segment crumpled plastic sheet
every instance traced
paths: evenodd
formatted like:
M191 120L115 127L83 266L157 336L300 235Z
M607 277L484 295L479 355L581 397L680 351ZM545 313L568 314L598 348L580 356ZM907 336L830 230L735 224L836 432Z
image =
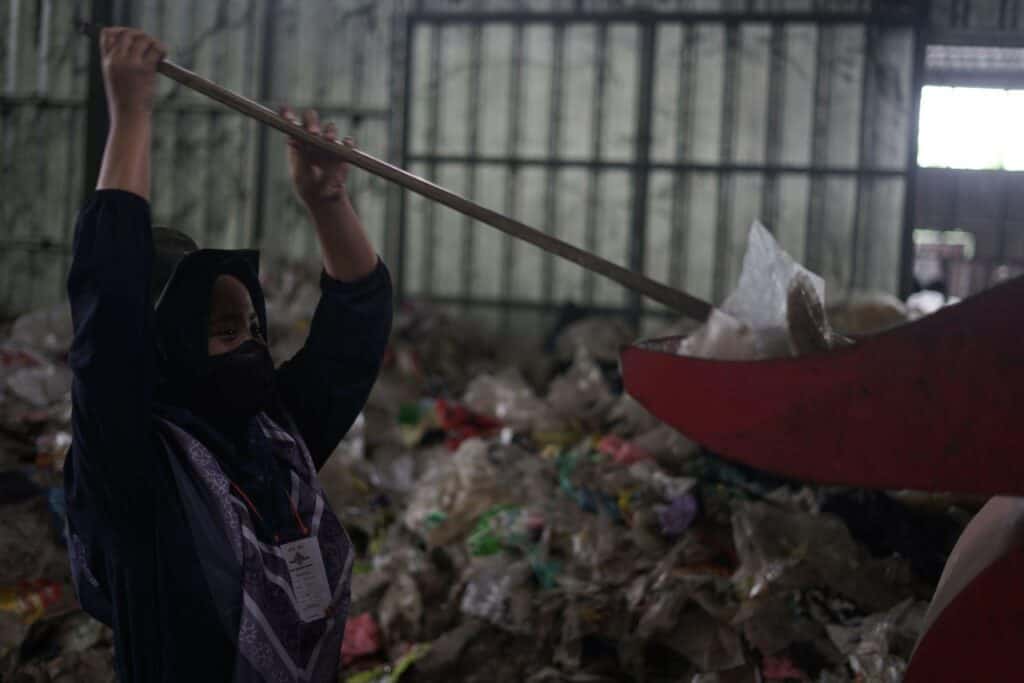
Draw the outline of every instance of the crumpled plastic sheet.
M515 429L523 431L530 431L546 417L551 408L537 396L518 371L514 369L508 369L496 375L486 374L481 375L471 380L462 401L474 411L490 416Z
M756 360L785 357L827 350L846 342L828 326L824 312L825 288L823 279L797 263L781 248L763 225L755 221L750 228L741 274L736 288L718 308L713 309L706 324L680 341L676 352L681 355L722 360Z
M557 414L593 423L606 413L615 400L600 368L585 347L578 347L572 366L566 373L556 378L551 384L547 400Z
M63 354L70 348L73 331L70 309L65 302L52 307L25 314L16 319L11 329L10 343L25 349L29 349L55 356Z
M475 438L464 442L449 460L436 460L432 468L418 484L403 518L405 524L413 532L421 535L429 545L444 545L467 533L481 514L494 505L502 494L497 470L488 459L488 443Z
M45 408L57 402L66 402L70 400L71 380L71 371L65 366L59 366L51 364L46 364L42 366L25 368L18 370L7 377L6 382L7 391L12 395L36 408Z
M620 319L603 317L605 318L585 318L571 324L564 329L556 341L555 352L559 360L572 361L582 347L590 357L601 363L613 363L617 362L621 348L631 343L633 339L633 333L629 326Z
M865 681L876 683L900 683L906 671L906 666L922 628L927 609L927 603L906 599L887 612L875 614L847 625L828 625L827 629L829 636L841 652L848 657L851 670Z
M890 607L912 590L909 568L905 563L873 559L865 549L854 541L845 525L837 518L827 515L816 516L783 510L758 501L737 504L732 517L734 541L741 565L734 578L738 589L748 598L755 598L775 587L791 587L805 585L825 586L871 612Z

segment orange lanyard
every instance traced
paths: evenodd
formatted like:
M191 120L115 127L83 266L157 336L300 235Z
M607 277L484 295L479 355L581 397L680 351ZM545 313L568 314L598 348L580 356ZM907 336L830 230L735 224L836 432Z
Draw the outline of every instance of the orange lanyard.
M244 501L251 512L256 516L260 523L266 526L266 523L254 504L244 491L235 482L228 480L231 486L240 496ZM289 502L299 529L304 538L310 536L310 532L303 522L299 514L296 506L290 495L287 495ZM275 543L279 543L279 535L275 533L273 539Z

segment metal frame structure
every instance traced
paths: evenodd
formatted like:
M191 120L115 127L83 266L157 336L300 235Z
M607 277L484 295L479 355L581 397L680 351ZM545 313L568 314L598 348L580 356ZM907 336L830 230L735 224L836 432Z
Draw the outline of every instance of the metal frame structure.
M880 178L905 178L900 287L906 293L912 279L912 186L916 167L917 115L922 70L927 2L901 4L870 2L865 12L774 12L724 13L625 11L597 12L412 12L406 19L401 164L422 164L431 178L440 164L458 164L470 171L484 164L506 168L508 206L515 206L518 170L532 167L544 169L548 180L544 206L545 227L553 225L558 200L551 181L560 169L584 169L587 173L587 233L582 246L592 249L596 241L594 224L597 178L610 169L630 172L633 186L627 266L643 273L645 264L649 180L653 171L672 171L674 185L670 272L677 278L683 267L678 258L687 246L686 230L679 229L690 195L690 172L706 172L718 175L718 229L716 234L714 299L719 301L727 286L723 279L724 240L734 193L731 180L741 173L761 175L766 185L762 213L773 218L778 212L778 178L783 174L802 174L811 179L810 216L821 210L824 180L830 177L854 178L857 183L856 212L860 212L861 187ZM915 46L912 103L914 111L906 162L900 169L874 167L863 155L868 107L862 106L859 143L862 153L857 166L830 165L821 153L828 96L826 79L821 77L820 58L817 62L811 164L788 164L777 160L780 143L776 120L767 133L765 162L755 164L730 161L738 68L735 47L741 25L769 24L774 48L781 45L781 27L796 24L811 24L826 28L842 24L864 24L870 37L874 26L906 27L913 31ZM428 111L428 152L414 154L410 147L413 56L410 47L417 29L466 24L478 33L482 26L505 24L514 27L514 66L509 87L511 110L518 111L521 98L522 63L527 60L522 31L526 25L551 25L555 35L549 136L544 157L517 154L519 116L510 116L507 155L478 154L472 144L466 154L451 155L437 150L437 109ZM602 159L599 122L587 158L566 159L558 155L562 68L565 28L581 24L597 26L599 51L604 49L610 24L626 24L638 27L641 37L636 107L638 112L632 161ZM719 164L682 161L656 161L650 158L656 28L673 23L692 31L697 25L724 25L728 44L723 75L725 90ZM498 300L475 297L465 285L461 296L426 296L438 302L470 307L497 306L504 314L517 309L549 311L560 305L549 295L542 301L509 298L512 256L506 252L499 275L503 294ZM408 262L408 212L405 198L400 209L398 245L400 297L408 293L404 267ZM780 50L773 49L769 70L769 113L777 109L783 95ZM656 312L634 295L624 308L595 307L636 320ZM809 220L807 251L812 265L821 247L816 220ZM605 71L599 68L592 117L601 122ZM436 87L439 71L439 30L433 31L431 86ZM693 101L681 105L677 125L686 131L693 116ZM431 210L426 219L429 244L437 229L436 211ZM593 304L593 277L586 275L586 303ZM686 67L692 68L693 54L684 56L680 78L687 79ZM424 254L423 270L428 276L434 266L431 254ZM865 68L861 96L865 98L870 69ZM545 264L542 277L548 283L553 269ZM830 50L829 40L819 40L819 50ZM464 252L464 266L468 268L470 252ZM470 87L478 94L478 79Z
M907 164L896 170L863 163L834 163L820 152L805 165L788 163L781 153L780 104L786 102L784 27L798 24L912 27L920 54L915 63L914 89L922 83L924 0L908 0L898 3L863 0L860 11L748 12L561 11L557 12L423 11L424 3L399 3L388 17L391 24L390 76L387 107L328 106L345 124L372 119L376 130L388 127L389 160L402 165L419 164L429 176L443 166L466 168L470 182L465 191L471 196L479 190L474 169L485 165L507 171L503 196L507 207L518 206L525 190L517 180L533 169L550 182L570 170L582 178L580 246L597 252L602 240L597 228L606 174L620 174L633 192L622 198L629 240L622 252L626 266L644 272L650 242L652 179L671 182L670 204L659 209L658 220L671 213L667 280L682 283L689 267L680 256L693 250L693 237L683 227L700 190L694 178L703 173L723 180L715 191L719 227L714 257L719 264L727 255L722 226L728 225L739 178L759 177L765 183L761 213L771 223L786 199L785 179L804 176L821 186L833 178L854 178L860 187L893 178L907 178L907 206L911 205L916 153L916 117L911 126ZM438 148L437 102L433 103L432 145L425 154L411 154L409 132L414 111L410 104L414 32L426 26L471 26L468 52L480 55L482 27L501 24L512 27L512 62L507 88L511 106L518 111L527 96L523 66L533 46L524 38L527 26L550 25L555 36L549 109L544 115L559 122L567 69L564 64L567 28L588 24L595 27L597 54L609 51L609 27L623 23L638 28L635 89L628 94L636 114L629 154L609 158L609 142L601 133L615 114L607 110L605 94L611 68L605 59L597 60L592 115L593 127L582 158L558 156L566 132L552 125L540 153L523 154L519 143L528 136L521 116L508 116L504 148L486 150L479 127L467 124L463 148L455 155ZM768 124L761 164L731 159L733 142L725 130L715 141L722 160L713 164L687 156L682 141L698 117L700 103L687 89L673 123L678 139L674 155L652 155L652 108L659 28L674 25L691 35L707 25L723 27L727 39L734 42L748 24L768 25L773 48L767 53ZM3 126L15 126L21 113L61 108L86 135L68 139L68 220L53 221L70 224L74 206L96 172L105 136L105 103L94 53L88 95L80 98L7 90L0 95ZM551 311L562 302L551 299L533 299L516 292L512 281L527 247L505 240L497 244L495 286L489 297L473 296L470 271L461 272L455 296L433 297L436 301L505 311ZM247 195L242 222L253 238L265 233L263 226L277 220L281 202L267 204L267 191L274 181L267 169L269 159L267 132L257 129L243 143L246 158L238 164ZM409 293L404 272L417 257L427 271L437 266L429 255L408 254L408 198L392 187L385 203L384 253L393 264L401 294ZM278 48L272 44L274 12L267 11L246 24L246 49L256 41L267 50L253 52L250 88L260 100L269 101L276 95L271 70ZM6 233L0 240L6 250L27 256L4 260L35 273L38 259L68 258L70 225L61 234L39 239L24 228ZM225 130L217 105L173 98L161 104L162 115L170 117L173 138L192 121L212 136ZM581 274L579 303L632 318L667 314L632 296L620 307L600 299L601 283L590 273ZM727 91L721 118L737 127L738 60L727 55L720 79ZM203 180L198 177L174 204L175 218L180 205L191 204L190 221L215 224L223 211L206 205L195 206ZM130 23L135 5L121 0L95 0L84 4L96 19ZM541 227L552 224L565 206L552 181L538 202ZM686 39L686 53L679 62L679 79L686 85L704 56ZM457 249L468 266L479 246L478 227L466 228ZM480 70L470 72L471 93L456 115L471 114L480 103ZM910 213L906 217L901 283L906 290L911 276ZM559 281L553 259L547 257L538 275L548 286ZM443 208L433 208L427 238L438 233ZM183 164L174 141L163 165L175 168ZM431 76L435 83L441 78L436 37ZM820 137L829 125L821 117L808 135ZM823 87L815 111L822 115L830 94ZM727 283L719 273L713 294L720 297ZM815 235L807 236L811 253L820 248ZM252 0L261 7L274 7L272 0ZM352 43L351 59L359 61L358 45ZM861 131L871 112L861 111Z

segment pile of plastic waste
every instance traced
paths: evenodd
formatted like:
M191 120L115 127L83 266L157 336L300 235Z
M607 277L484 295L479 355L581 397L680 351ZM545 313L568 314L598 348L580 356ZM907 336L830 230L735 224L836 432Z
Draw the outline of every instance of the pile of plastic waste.
M633 331L614 319L586 318L549 333L550 345L483 334L473 325L425 305L405 305L398 313L384 370L359 421L321 472L322 485L359 551L352 584L352 606L342 652L345 681L528 681L534 683L620 681L738 682L743 681L899 681L912 651L926 607L952 544L976 503L943 497L806 486L728 463L665 426L620 391L616 350L633 339ZM111 633L79 610L70 581L63 532L62 463L69 446L70 324L65 306L21 317L0 336L0 681L113 681ZM317 294L316 280L298 270L285 270L267 284L275 357L282 361L301 344ZM894 305L874 299L861 318L892 320ZM834 340L831 329L815 338Z

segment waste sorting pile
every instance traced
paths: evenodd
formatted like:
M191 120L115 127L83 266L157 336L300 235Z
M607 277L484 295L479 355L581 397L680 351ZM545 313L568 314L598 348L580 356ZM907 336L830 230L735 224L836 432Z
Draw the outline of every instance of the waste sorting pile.
M471 323L422 304L399 309L384 369L361 418L320 473L322 484L358 551L342 657L346 666L341 679L353 683L440 681L589 682L898 681L907 664L946 556L979 502L934 495L806 486L728 463L660 423L621 390L616 352L634 339L634 331L618 320L582 317L551 331L545 343L485 333ZM65 306L20 317L0 333L0 681L114 681L111 632L77 608L64 546L61 465L70 443L67 353L71 332ZM317 295L314 276L283 268L266 284L275 358L284 359L301 345Z

